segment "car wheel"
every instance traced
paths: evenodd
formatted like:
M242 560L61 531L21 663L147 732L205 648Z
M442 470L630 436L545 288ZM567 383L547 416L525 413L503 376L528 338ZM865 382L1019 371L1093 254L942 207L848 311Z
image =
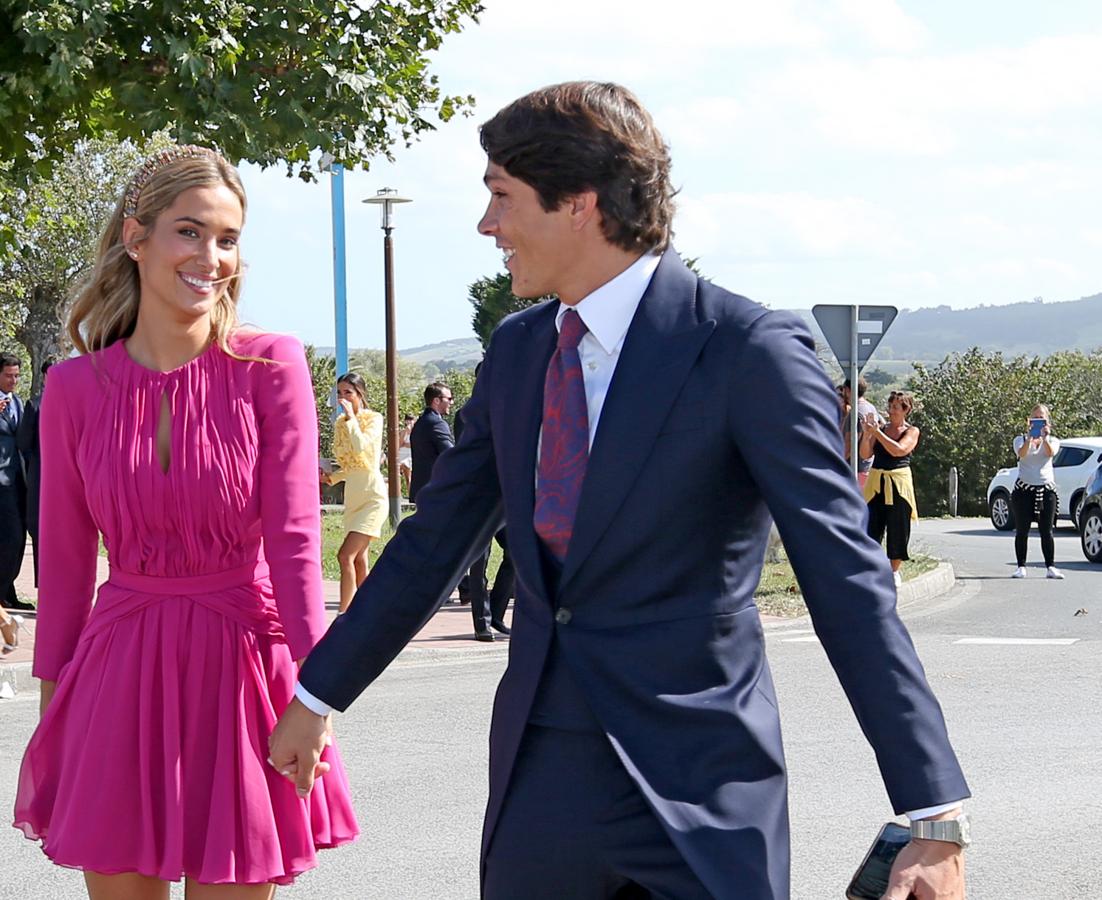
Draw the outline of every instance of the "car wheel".
M992 494L989 503L989 511L992 524L998 531L1008 531L1014 529L1014 524L1009 495L1005 490L999 489Z
M1077 530L1081 529L1080 522L1084 503L1086 496L1084 491L1080 491L1072 498L1072 502L1070 508L1070 515L1072 526Z
M1097 506L1093 506L1084 512L1081 534L1082 549L1086 558L1093 563L1102 563L1102 511Z

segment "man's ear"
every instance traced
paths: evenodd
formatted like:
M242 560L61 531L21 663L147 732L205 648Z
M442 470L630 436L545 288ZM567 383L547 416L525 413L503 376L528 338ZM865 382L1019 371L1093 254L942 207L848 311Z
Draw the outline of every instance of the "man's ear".
M598 200L596 191L588 190L572 196L568 200L572 224L575 231L580 231L592 222L600 222L600 211L598 207Z

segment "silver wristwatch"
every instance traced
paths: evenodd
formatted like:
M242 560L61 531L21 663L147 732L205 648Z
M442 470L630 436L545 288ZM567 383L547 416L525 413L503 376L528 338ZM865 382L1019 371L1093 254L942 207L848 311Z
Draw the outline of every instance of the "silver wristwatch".
M971 843L971 824L970 817L963 813L954 819L948 820L922 820L912 821L910 825L911 838L942 841L954 843L963 848L967 848Z

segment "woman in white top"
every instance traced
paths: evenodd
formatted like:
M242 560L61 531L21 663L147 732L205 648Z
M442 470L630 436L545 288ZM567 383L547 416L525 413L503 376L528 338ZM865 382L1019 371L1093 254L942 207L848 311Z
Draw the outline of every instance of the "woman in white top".
M1030 419L1044 420L1039 435L1033 436L1028 419L1026 432L1015 437L1013 445L1018 461L1018 473L1011 499L1016 525L1015 547L1017 567L1011 577L1022 578L1026 575L1025 566L1029 531L1034 517L1038 522L1042 549L1048 578L1062 579L1063 575L1054 565L1054 543L1053 532L1058 502L1053 467L1053 458L1060 446L1060 441L1051 434L1051 416L1047 406L1038 403L1031 412Z

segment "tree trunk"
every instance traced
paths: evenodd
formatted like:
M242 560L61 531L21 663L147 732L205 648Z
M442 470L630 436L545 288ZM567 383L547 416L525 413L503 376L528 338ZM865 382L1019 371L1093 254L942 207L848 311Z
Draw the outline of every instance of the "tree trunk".
M26 303L28 312L23 324L16 330L15 337L29 352L32 377L30 396L34 398L40 396L44 386L44 377L41 370L45 360L59 361L67 353L69 344L62 323L62 314L65 308L67 298L66 291L54 284L41 284L35 286Z

